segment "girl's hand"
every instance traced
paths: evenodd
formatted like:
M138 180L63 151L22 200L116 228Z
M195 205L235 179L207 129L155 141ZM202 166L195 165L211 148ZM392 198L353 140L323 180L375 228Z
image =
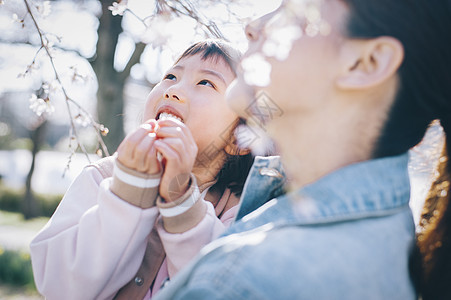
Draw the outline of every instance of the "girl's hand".
M157 152L154 146L156 138L155 130L159 124L154 120L149 120L138 128L126 136L117 149L117 160L125 166L131 169L144 173L155 174L160 172L160 164L157 158Z
M163 158L162 162L164 170L160 184L160 195L166 202L172 202L184 194L189 187L190 174L194 165L198 150L197 145L189 129L182 122L166 119L158 122L159 128L157 132L157 139L154 143L155 148L160 152Z

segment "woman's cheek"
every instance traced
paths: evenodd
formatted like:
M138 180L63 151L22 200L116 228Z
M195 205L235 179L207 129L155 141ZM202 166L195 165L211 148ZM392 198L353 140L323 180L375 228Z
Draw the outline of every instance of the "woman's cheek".
M226 94L226 101L230 109L234 111L237 115L243 118L248 118L247 109L251 104L254 97L254 90L250 86L246 84L242 78L238 78L231 83L228 88Z

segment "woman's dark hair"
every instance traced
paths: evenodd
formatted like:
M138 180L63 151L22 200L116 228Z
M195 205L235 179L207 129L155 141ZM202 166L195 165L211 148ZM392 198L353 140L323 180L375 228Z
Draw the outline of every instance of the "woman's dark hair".
M439 174L435 180L428 195L421 221L423 229L417 240L418 245L412 266L417 266L415 277L423 300L434 299L451 299L451 231L450 184L451 164L448 164L451 144L451 0L342 0L348 4L350 10L347 29L347 36L358 38L372 38L382 36L390 36L399 40L404 47L405 57L399 69L399 88L395 99L374 150L373 157L382 157L403 153L420 142L429 124L435 119L439 119L444 129L446 140L445 146L438 170Z
M218 174L215 186L218 190L223 190L228 187L235 195L239 196L243 190L244 184L255 157L251 153L245 154L240 154L236 144L233 144L231 148L236 149L236 153L229 153L222 149L225 153L226 159L222 168ZM203 60L212 59L216 61L221 59L227 63L233 73L236 75L236 69L241 57L241 53L227 42L216 39L211 39L195 43L185 50L180 57L176 61L175 65L182 59L191 56L200 54ZM241 119L237 119L236 124L232 124L231 128L233 129L245 122ZM232 130L231 135L226 142L229 143L233 143L234 139Z
M437 169L436 175L426 198L419 224L419 232L417 238L417 244L412 261L413 270L417 286L424 300L433 299L451 299L451 290L450 286L451 278L451 227L450 190L450 177L448 159L446 152L447 145L444 145Z
M399 69L400 87L384 128L374 151L374 157L380 157L399 154L403 153L420 142L430 122L435 119L451 118L451 57L450 53L451 45L451 9L449 0L430 0L426 1L410 0L380 0L376 1L342 0L348 4L350 11L347 29L349 36L357 38L372 38L382 36L390 36L399 40L404 48L404 60Z

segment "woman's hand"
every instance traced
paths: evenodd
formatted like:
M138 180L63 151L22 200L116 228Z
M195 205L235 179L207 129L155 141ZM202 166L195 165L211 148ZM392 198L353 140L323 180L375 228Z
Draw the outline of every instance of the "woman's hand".
M163 158L162 163L164 169L160 185L160 195L165 201L170 202L175 200L184 194L189 187L190 174L194 165L198 150L197 145L189 129L181 122L174 120L165 119L158 122L159 128L156 133L157 139L154 143L155 148L160 152Z
M155 174L160 172L160 164L157 158L157 151L154 146L156 138L155 132L158 127L156 120L149 120L138 128L126 136L117 149L117 160L125 166L131 169L144 173Z

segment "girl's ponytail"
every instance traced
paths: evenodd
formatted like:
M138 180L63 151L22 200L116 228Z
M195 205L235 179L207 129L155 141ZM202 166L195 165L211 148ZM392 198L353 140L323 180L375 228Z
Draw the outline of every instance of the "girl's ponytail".
M442 154L439 160L434 179L426 199L420 220L418 236L417 237L418 255L421 265L419 274L417 274L418 284L418 288L423 300L436 299L451 299L451 290L449 286L451 279L451 203L450 199L451 195L450 187L451 183L451 165L450 161L451 145L451 118L443 118L441 122L445 135L445 142L443 146Z

